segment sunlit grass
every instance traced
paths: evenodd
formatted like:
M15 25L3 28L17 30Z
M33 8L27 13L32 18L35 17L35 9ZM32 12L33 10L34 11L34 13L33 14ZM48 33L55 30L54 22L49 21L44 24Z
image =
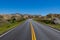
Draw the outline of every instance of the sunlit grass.
M2 26L0 26L0 35L13 28L16 27L23 22L25 21L20 21L22 22L16 22L11 24L5 23L4 22Z
M60 24L46 24L49 25L53 28L60 30Z

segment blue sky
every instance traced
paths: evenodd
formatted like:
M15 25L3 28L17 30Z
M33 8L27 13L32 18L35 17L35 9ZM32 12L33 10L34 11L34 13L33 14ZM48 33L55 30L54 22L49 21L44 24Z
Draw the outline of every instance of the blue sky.
M35 14L39 15L41 14L42 15L46 15L50 13L58 13L59 15L60 11L60 0L0 0L0 14L6 14L10 13L8 14L15 13L28 14L32 14L35 15L33 14L37 15Z

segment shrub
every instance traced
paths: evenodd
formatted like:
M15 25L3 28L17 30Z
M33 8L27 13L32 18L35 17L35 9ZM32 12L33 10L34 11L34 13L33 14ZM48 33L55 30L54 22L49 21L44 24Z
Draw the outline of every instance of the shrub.
M40 21L45 23L48 24L52 24L54 23L50 20L40 20Z

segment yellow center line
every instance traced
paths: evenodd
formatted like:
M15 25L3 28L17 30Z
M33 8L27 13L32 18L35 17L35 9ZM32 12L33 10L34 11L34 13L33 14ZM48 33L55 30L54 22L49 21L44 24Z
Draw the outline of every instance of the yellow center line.
M32 23L30 21L31 30L32 40L36 40L36 36L34 30Z

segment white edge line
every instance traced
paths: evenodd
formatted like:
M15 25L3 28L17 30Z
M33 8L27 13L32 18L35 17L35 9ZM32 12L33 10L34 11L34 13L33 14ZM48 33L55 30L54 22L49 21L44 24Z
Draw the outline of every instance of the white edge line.
M1 37L2 37L10 32L16 28L17 27L13 28L10 30L1 35L0 36Z
M60 31L51 27L50 28L55 31L60 33ZM38 23L40 25L41 23ZM49 26L49 25L46 25L46 26ZM43 23L42 25L44 25ZM36 22L37 23L37 22Z
M16 28L14 25L14 28L13 28L1 35L0 34L0 38L7 34Z

